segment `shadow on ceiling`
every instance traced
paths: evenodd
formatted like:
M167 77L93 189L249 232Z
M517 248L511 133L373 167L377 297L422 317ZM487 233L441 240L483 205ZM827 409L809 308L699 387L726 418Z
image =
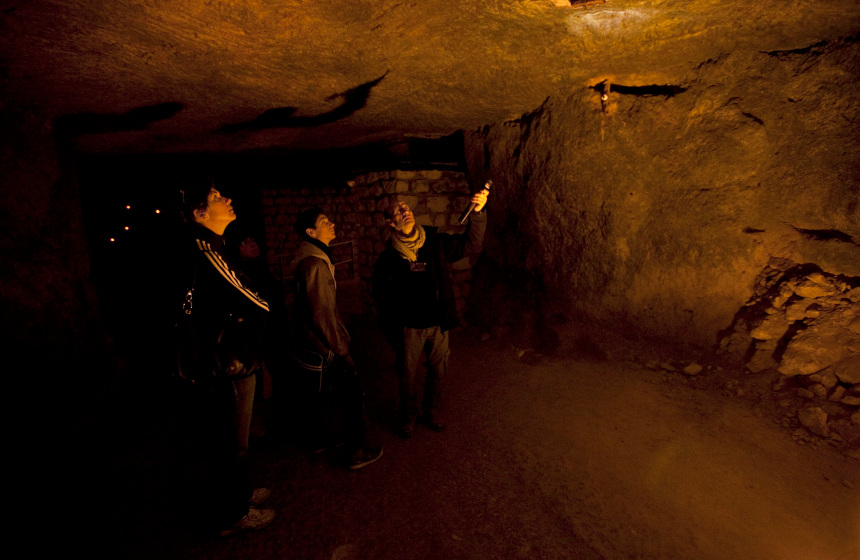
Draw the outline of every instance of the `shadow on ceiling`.
M589 87L594 90L600 93L614 93L627 95L646 96L662 96L669 98L686 91L687 87L666 84L662 85L655 84L640 86L628 86L614 83L610 84L606 80Z
M220 128L220 132L228 133L278 128L313 127L334 122L349 116L366 106L371 90L387 76L387 72L378 78L341 93L330 95L327 100L335 99L339 97L343 98L343 102L336 108L325 113L313 116L292 116L297 109L293 107L283 107L268 110L253 120L239 123L225 125Z
M184 107L183 103L173 102L167 102L158 104L139 107L122 114L78 113L60 116L54 120L55 130L62 135L71 136L144 130L152 123L172 117Z

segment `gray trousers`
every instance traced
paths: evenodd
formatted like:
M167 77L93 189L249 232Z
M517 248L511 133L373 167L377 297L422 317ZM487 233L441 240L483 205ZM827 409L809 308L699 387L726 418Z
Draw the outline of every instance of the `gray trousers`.
M437 326L423 329L404 328L403 341L397 352L397 370L399 381L401 414L404 421L415 421L421 413L438 419L441 415L441 385L447 374L450 351L448 334ZM426 355L426 376L420 376L422 359Z

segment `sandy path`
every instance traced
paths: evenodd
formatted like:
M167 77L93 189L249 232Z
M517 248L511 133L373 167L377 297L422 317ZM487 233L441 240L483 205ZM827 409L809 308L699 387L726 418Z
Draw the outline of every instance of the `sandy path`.
M189 450L177 448L181 440L158 430L126 443L114 459L99 511L115 525L103 542L113 558L368 560L538 559L855 560L860 559L860 469L857 462L826 446L816 450L795 444L788 432L740 401L683 385L670 384L653 371L627 364L598 361L548 360L534 366L519 362L515 350L492 341L479 343L464 332L455 333L451 376L446 391L449 399L448 430L439 435L422 428L407 442L392 433L396 393L390 355L372 328L354 328L356 360L365 378L372 414L379 424L386 455L377 463L355 473L332 466L329 456L307 454L288 440L269 435L253 448L258 480L274 489L269 505L279 510L278 519L265 531L221 541L194 524L193 470L185 466Z
M583 536L606 558L789 559L827 560L860 558L860 465L827 447L817 450L797 445L786 431L778 428L767 418L756 416L742 402L682 385L667 385L652 371L634 366L595 362L556 361L535 367L507 361L496 371L494 387L467 416L473 424L482 425L487 440L516 453L518 470L574 532Z

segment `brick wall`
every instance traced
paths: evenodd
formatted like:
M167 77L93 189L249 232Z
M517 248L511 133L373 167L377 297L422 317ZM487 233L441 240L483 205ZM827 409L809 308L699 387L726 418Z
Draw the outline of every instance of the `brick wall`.
M449 170L429 169L425 170L396 170L367 173L356 176L340 188L287 187L266 189L263 193L263 208L269 264L273 273L282 280L288 275L288 267L300 242L300 237L293 229L297 214L308 208L319 205L336 225L337 238L331 243L338 281L353 280L359 284L359 308L366 310L370 308L369 283L373 267L390 234L390 229L386 227L383 211L391 201L398 198L411 206L418 224L438 226L440 231L459 232L465 228L457 223L458 216L469 201L471 188L464 173ZM452 264L458 296L458 309L462 316L470 284L471 271L467 260Z

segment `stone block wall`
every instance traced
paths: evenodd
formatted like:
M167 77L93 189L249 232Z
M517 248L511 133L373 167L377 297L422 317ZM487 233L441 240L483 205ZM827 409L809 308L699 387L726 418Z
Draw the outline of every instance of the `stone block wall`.
M456 222L469 200L471 188L465 175L457 171L434 169L419 170L395 170L366 173L356 176L342 187L279 187L264 190L262 201L270 270L289 287L289 265L300 242L300 236L292 229L298 214L308 208L319 205L336 225L337 238L331 244L336 265L336 274L339 281L356 280L360 285L360 310L369 310L372 306L370 295L370 281L374 265L391 232L385 225L384 210L393 199L403 200L412 208L418 224L436 226L442 231L456 233L465 229ZM468 260L453 264L460 314L464 312L471 276Z

